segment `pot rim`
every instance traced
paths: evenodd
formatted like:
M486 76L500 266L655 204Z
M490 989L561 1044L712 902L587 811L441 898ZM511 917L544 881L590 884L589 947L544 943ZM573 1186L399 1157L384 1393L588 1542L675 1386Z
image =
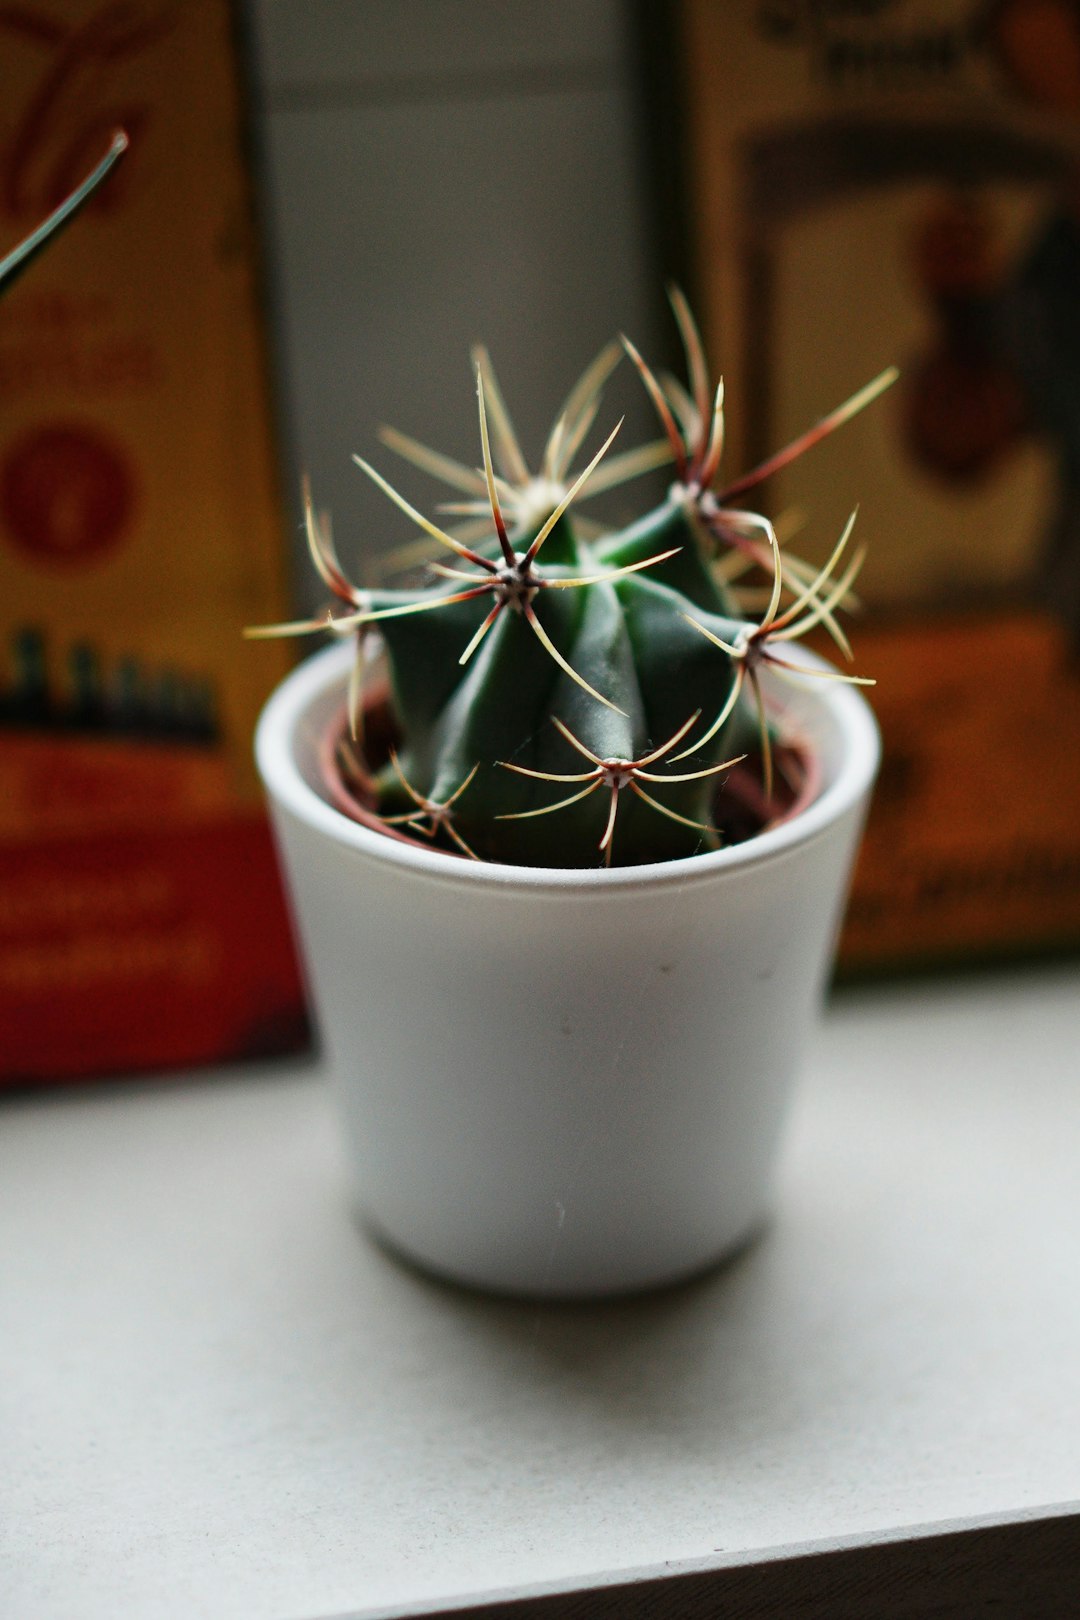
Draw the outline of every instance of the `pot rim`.
M833 777L813 803L796 816L735 845L669 861L623 867L556 868L469 861L443 851L389 838L351 819L324 799L305 777L297 760L296 739L309 712L344 686L354 654L351 644L332 645L306 658L273 691L260 714L255 733L255 759L268 795L296 819L336 844L417 874L504 889L594 892L646 885L676 884L762 864L812 842L861 801L874 780L880 760L880 734L872 710L857 688L839 681L815 680L799 684L799 708L829 714L843 738L843 753ZM784 652L810 669L831 670L829 663L804 649L788 647Z

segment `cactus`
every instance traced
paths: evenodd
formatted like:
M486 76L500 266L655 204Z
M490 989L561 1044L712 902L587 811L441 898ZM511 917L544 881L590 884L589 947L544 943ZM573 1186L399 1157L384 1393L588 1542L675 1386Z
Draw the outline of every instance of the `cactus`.
M848 556L852 517L824 566L815 571L782 549L772 523L736 504L746 492L871 402L896 376L888 370L781 453L724 488L716 489L724 439L723 390L710 385L700 336L684 297L671 293L687 361L690 389L654 374L628 339L622 339L664 428L661 440L607 459L618 425L579 474L569 472L597 413L601 391L623 351L616 343L604 350L569 396L545 447L539 475L529 473L486 352L475 354L482 467L470 469L387 429L382 441L467 497L448 508L463 524L446 530L415 509L368 462L354 458L387 496L413 519L441 554L416 589L360 589L349 581L305 487L306 534L314 565L343 611L248 634L331 632L357 641L347 729L337 748L337 768L352 785L358 817L474 859L556 867L649 863L689 856L741 834L746 815L723 788L739 759L750 759L758 777L762 824L778 813L792 771L764 701L759 674L764 663L796 676L787 647L814 626L823 626L848 660L852 652L836 615L849 601L863 552ZM620 530L605 532L579 514L584 498L670 461L676 475L663 502ZM394 740L380 748L363 734L364 695L372 669L386 663ZM833 671L826 678L872 685L866 677ZM759 617L747 617L747 602L764 601Z

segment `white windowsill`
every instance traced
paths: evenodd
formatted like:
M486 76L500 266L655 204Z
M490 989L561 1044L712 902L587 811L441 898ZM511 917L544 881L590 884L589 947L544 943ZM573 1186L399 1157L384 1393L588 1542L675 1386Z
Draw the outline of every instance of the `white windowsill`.
M509 1591L587 1585L620 1570L732 1565L772 1557L783 1547L896 1539L906 1528L1017 1520L1080 1500L1080 974L1059 969L844 995L833 1004L811 1054L783 1162L774 1222L755 1247L723 1272L677 1292L610 1307L553 1308L495 1302L428 1283L375 1250L353 1225L331 1104L317 1066L304 1064L7 1101L0 1109L0 1451L0 1611L23 1620L160 1620L194 1616L300 1620L342 1613L411 1612Z

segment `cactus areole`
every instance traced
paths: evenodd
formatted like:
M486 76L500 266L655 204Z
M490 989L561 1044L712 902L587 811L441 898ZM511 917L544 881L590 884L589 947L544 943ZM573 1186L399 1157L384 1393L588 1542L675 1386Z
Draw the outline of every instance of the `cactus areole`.
M670 294L686 354L689 386L655 375L628 339L607 346L571 391L533 474L526 463L485 351L474 354L479 415L480 465L470 469L390 429L381 434L385 445L453 487L459 499L438 509L446 527L414 508L365 460L357 463L420 528L432 552L423 579L391 590L352 585L305 487L306 529L312 560L335 602L313 620L252 630L253 636L321 631L355 640L356 658L345 717L326 750L329 791L338 808L371 826L473 860L558 868L638 865L681 859L743 838L793 812L813 791L813 772L766 703L759 674L764 664L791 680L834 679L869 686L866 676L803 667L788 645L820 625L848 661L852 652L837 616L848 604L863 552L850 550L852 517L822 567L811 567L790 553L767 518L743 507L742 496L875 399L896 377L889 369L780 453L725 487L719 477L724 438L723 387L711 387L699 333L683 296ZM640 375L663 428L658 440L621 453L612 450L617 425L592 455L581 450L598 414L603 386L625 350ZM665 499L620 529L605 529L581 512L588 498L668 463L675 472Z

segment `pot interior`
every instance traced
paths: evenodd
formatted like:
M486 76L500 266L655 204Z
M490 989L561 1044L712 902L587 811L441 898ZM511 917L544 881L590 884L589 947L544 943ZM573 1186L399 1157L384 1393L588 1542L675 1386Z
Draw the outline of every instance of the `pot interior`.
M768 859L793 843L816 837L833 819L864 796L877 770L881 746L873 714L859 690L830 679L791 680L766 671L763 684L770 707L786 735L797 740L797 758L813 762L811 793L799 792L798 804L773 821L758 836L693 858L693 864L725 865L753 853L754 859ZM448 853L424 840L389 837L377 819L342 806L326 776L327 749L344 730L345 689L352 656L351 646L331 646L303 662L271 697L260 720L256 749L263 778L272 795L302 820L315 821L340 841L366 843L375 832L384 848L413 851L422 863L447 861ZM627 881L651 871L655 881L674 876L686 862L665 862L658 866L602 869L610 882L621 869ZM514 875L525 882L530 869L464 862L475 871L506 882ZM830 673L829 665L804 651L798 655L811 672ZM569 883L588 876L591 868L566 868L559 871L560 879ZM556 869L543 869L554 879Z
M388 826L379 818L373 776L385 765L400 740L386 680L378 680L364 696L363 746L351 739L344 703L327 721L317 747L318 774L322 792L335 808L371 829L389 837L424 847L421 840L401 828ZM813 751L795 737L775 743L773 750L774 783L772 797L765 799L760 752L752 752L720 779L713 799L712 822L720 834L721 847L739 844L799 814L816 798L821 786L821 771ZM447 842L438 846L461 859L466 859Z

